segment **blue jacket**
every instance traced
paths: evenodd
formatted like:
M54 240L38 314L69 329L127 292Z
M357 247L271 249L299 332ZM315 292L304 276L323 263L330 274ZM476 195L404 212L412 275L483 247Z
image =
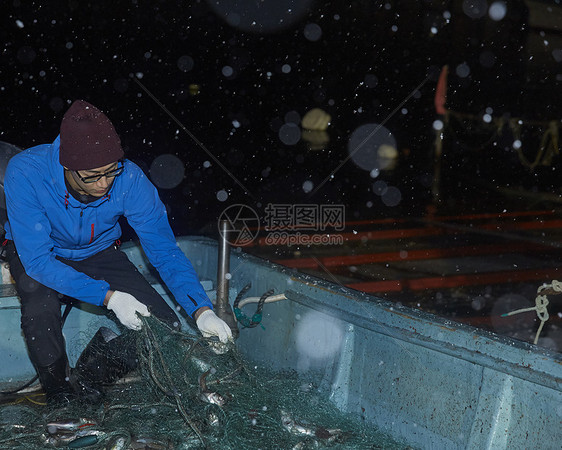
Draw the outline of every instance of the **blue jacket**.
M115 178L109 193L92 203L83 204L67 192L64 179L64 170L59 161L59 137L52 143L30 148L12 157L6 170L4 185L8 215L5 238L13 240L24 268L30 277L62 294L96 305L102 305L109 286L108 282L92 279L56 259L56 255L71 260L82 260L108 248L122 235L118 219L123 215L135 231L150 262L157 270L177 301L189 315L202 306L213 307L190 262L179 248L169 224L165 208L159 197L156 189L137 165L125 159L123 174Z

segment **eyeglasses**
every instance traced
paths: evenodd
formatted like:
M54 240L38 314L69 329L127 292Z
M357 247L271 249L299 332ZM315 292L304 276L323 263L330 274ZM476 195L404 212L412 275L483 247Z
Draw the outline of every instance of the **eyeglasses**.
M87 176L84 177L79 174L78 171L74 171L78 177L82 182L87 184L92 183L98 182L102 177L110 178L114 178L122 174L124 170L124 166L122 161L119 161L118 164L122 164L116 168L97 175Z

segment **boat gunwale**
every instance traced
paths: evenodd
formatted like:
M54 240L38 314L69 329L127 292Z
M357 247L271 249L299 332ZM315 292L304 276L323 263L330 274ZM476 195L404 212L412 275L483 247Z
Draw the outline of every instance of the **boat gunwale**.
M451 356L549 388L562 392L562 354L519 340L423 311L399 304L318 278L241 251L231 253L230 265L233 273L238 264L251 263L272 271L281 272L290 279L301 284L301 293L289 288L286 293L289 300L376 333ZM179 237L178 242L199 243L218 248L218 243L211 238L199 237ZM366 308L376 313L365 317ZM317 299L318 291L328 298ZM341 302L348 302L344 307Z

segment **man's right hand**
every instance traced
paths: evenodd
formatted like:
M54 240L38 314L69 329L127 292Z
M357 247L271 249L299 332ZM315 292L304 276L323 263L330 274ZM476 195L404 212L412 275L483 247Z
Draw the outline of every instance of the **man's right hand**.
M144 304L140 302L132 295L121 291L114 291L109 298L107 304L107 308L113 311L122 324L129 329L137 331L141 329L142 323L137 314L138 313L146 317L150 316L148 309Z

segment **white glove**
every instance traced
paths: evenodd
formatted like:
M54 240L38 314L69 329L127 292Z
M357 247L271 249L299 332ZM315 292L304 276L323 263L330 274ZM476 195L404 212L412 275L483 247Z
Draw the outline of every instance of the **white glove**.
M147 306L140 302L133 295L119 291L114 291L107 304L107 308L113 311L121 323L128 328L137 331L141 329L142 323L140 319L137 315L137 312L146 317L150 316Z
M232 332L229 326L212 311L209 309L200 314L200 315L196 321L197 326L203 335L204 337L217 336L222 343L226 343L228 339L232 339Z

